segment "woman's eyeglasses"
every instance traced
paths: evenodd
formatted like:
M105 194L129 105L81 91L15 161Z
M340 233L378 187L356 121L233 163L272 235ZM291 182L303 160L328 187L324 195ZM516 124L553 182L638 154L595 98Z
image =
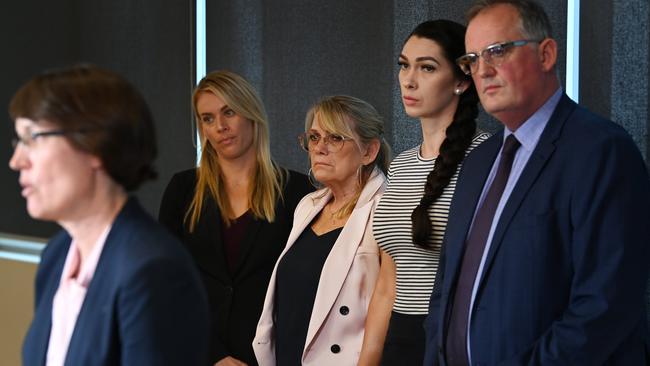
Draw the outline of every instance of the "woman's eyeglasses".
M60 130L55 130L35 132L30 132L21 136L19 135L13 138L11 142L13 149L17 148L18 144L22 144L23 146L28 148L32 146L35 142L37 140L44 137L53 136L61 136L69 134L78 133L86 133L97 129L58 129Z
M299 141L301 148L308 152L312 149L316 147L321 140L327 147L329 152L336 152L340 150L344 146L345 141L352 140L352 138L347 137L336 134L328 134L323 137L319 134L310 132L311 133L304 133L299 135Z

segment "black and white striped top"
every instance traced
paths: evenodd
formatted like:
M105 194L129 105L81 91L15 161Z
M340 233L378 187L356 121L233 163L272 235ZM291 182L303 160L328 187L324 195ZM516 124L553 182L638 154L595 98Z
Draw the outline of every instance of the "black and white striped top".
M388 186L380 201L374 214L373 231L379 247L391 256L396 265L396 294L393 310L398 313L416 315L427 315L429 300L437 271L440 254L440 249L446 227L450 204L455 188L460 165L443 193L429 208L429 216L433 226L432 235L430 239L433 249L427 250L415 246L412 241L412 230L411 215L424 193L424 186L427 176L434 167L435 159L423 159L420 155L420 145L399 154L391 163L388 174ZM466 153L468 153L490 136L486 133L481 133L476 135Z

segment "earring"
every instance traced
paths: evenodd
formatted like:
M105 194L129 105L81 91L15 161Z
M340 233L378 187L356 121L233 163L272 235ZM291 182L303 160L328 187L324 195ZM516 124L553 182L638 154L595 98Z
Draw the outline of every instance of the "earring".
M463 91L460 87L459 87L455 89L454 92L455 95L461 95Z
M318 182L313 174L312 168L310 168L308 172L308 179L310 183L314 188L318 190L318 189L322 188L321 184Z

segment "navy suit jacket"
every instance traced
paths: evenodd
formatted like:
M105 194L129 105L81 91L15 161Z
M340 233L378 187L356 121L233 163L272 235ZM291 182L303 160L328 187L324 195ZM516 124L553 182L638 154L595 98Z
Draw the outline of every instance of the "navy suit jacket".
M475 299L470 328L470 346L473 365L645 365L647 332L644 295L650 260L650 182L645 164L634 142L621 127L589 112L563 95L505 206L495 230ZM425 366L445 364L444 348L448 319L464 250L466 237L483 187L503 140L503 133L497 133L474 150L464 162L450 211L440 267L430 302L430 313L425 323L426 343Z
M107 238L93 277L90 283L69 344L65 365L207 365L208 328L209 320L207 298L190 256L176 239L144 212L135 199L130 199L117 216ZM37 274L34 318L23 345L23 366L40 366L45 364L52 319L52 302L59 285L62 271L71 240L67 232L62 231L48 243L43 253Z

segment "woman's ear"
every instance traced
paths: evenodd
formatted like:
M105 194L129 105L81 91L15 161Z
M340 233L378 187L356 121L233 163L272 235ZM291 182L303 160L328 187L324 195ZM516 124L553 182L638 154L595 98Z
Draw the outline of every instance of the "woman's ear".
M377 139L373 139L373 140L369 142L366 146L365 152L362 158L362 161L363 165L367 165L373 162L376 158L380 149L381 144L379 140Z
M88 154L88 159L90 166L94 169L103 169L103 163L101 158L97 156L90 154Z
M468 89L470 85L470 81L466 79L462 79L457 81L454 87L454 94L459 95L461 95Z

